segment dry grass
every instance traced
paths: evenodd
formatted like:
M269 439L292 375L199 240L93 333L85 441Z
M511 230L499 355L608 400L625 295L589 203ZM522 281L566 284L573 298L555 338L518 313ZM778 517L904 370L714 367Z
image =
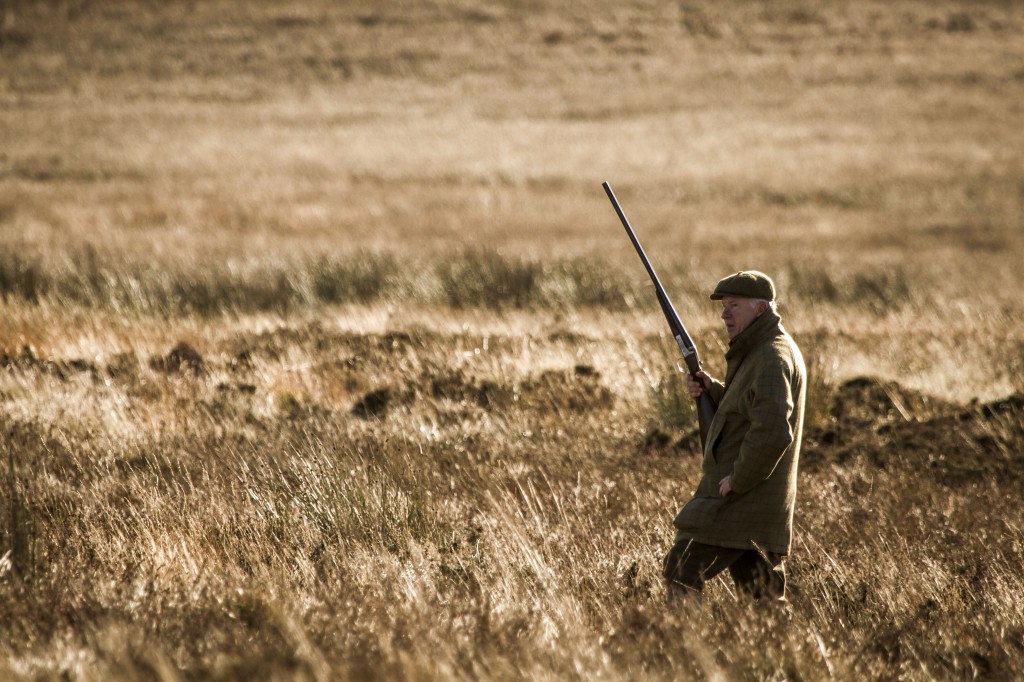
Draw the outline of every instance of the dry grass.
M1024 534L1019 502L1024 441L1024 333L1019 270L1024 254L1024 136L1019 125L1024 77L1024 13L1015 3L590 3L577 9L550 2L67 2L7 4L0 23L0 479L0 676L25 679L278 678L1016 679L1024 675ZM783 316L808 356L812 390L788 609L757 610L716 582L701 619L668 610L658 569L674 513L697 481L694 428L650 287L599 186L611 181L715 374L725 345L706 290L718 277L744 266L771 271L784 294Z

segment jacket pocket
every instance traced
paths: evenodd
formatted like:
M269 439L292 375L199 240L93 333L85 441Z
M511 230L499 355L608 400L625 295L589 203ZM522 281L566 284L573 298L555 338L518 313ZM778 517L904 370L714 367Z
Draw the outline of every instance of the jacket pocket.
M715 519L721 507L725 500L720 497L708 497L702 496L691 499L678 513L674 520L674 525L677 530L688 532L699 532Z
M737 401L734 393L727 392L718 407L709 432L711 439L705 450L705 459L710 458L713 462L718 462L720 458L718 452L719 446L726 432L735 418L737 410Z

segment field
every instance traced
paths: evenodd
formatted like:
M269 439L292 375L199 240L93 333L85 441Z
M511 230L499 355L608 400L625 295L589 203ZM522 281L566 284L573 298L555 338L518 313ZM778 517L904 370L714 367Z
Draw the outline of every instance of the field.
M1024 674L1024 298L1024 4L1013 2L854 2L397 0L6 2L0 8L0 679L773 679L1021 679ZM727 339L708 293L720 276L751 267L773 274L781 292L781 316L808 358L810 388L788 605L750 605L719 579L697 615L667 607L659 564L672 539L671 519L699 480L696 423L651 286L600 186L613 185L713 375L722 376Z

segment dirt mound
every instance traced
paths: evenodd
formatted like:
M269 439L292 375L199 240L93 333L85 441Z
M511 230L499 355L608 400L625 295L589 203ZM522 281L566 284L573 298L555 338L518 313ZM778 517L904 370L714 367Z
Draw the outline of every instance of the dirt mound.
M448 400L460 403L464 402L476 405L488 410L509 405L513 401L514 391L510 388L489 380L480 380L474 377L466 378L460 370L453 373L435 377L429 380L431 397L440 400Z
M858 378L845 383L838 389L830 409L831 425L825 428L809 428L805 435L803 460L810 471L831 464L846 465L854 461L867 461L879 469L907 470L949 486L957 486L985 480L1024 481L1024 394L1017 393L996 401L964 407L887 382L869 378Z
M59 359L39 357L33 348L26 345L19 351L10 352L0 348L0 368L47 374L54 376L63 381L67 380L76 375L88 374L93 378L97 378L99 369L95 363L79 358Z
M204 360L202 356L196 349L186 342L179 342L166 355L150 358L150 367L155 370L170 373L175 373L187 370L198 374L204 371Z
M390 387L384 387L366 393L360 400L356 402L351 411L353 415L362 419L383 419L392 407L412 404L415 395L410 391L400 391Z
M1024 481L1024 395L1017 393L1006 398L919 422L894 423L883 427L879 430L883 445L891 454L886 460L892 465L899 458L898 464L919 469L926 467L930 476L945 484L953 486L981 480Z
M558 413L583 411L610 407L615 398L610 390L602 384L600 373L588 365L577 365L571 370L548 370L515 385L498 383L494 381L467 376L460 371L424 378L424 384L429 387L427 392L434 400L445 400L473 405L489 410L501 409L517 405L522 408L548 410Z
M857 377L847 381L840 386L831 400L829 415L836 421L848 426L872 426L895 421L912 421L929 417L954 409L953 404L915 390L906 388L895 382L869 377Z
M1018 414L1024 411L1024 393L1014 393L1006 398L977 406L960 415L964 418L970 418L975 412L983 418L991 418L1000 415Z
M610 390L601 383L601 374L589 365L577 365L572 371L558 370L549 370L532 379L523 382L520 386L518 392L519 399L524 406L546 408L558 413L567 412L581 412L593 409L606 409L611 407L614 399Z

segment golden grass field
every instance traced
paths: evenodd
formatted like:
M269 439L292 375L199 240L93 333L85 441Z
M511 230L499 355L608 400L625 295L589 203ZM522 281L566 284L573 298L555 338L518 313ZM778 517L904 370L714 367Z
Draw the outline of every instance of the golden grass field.
M555 2L551 1L5 1L0 17L0 679L694 679L1019 679L1024 676L1024 274L1024 6L1017 2ZM707 294L718 278L745 267L772 273L781 291L781 315L808 358L810 392L787 608L744 603L725 579L712 583L699 618L667 607L659 564L672 539L671 520L699 479L695 424L652 287L600 186L611 182L713 375L722 375L726 337Z

